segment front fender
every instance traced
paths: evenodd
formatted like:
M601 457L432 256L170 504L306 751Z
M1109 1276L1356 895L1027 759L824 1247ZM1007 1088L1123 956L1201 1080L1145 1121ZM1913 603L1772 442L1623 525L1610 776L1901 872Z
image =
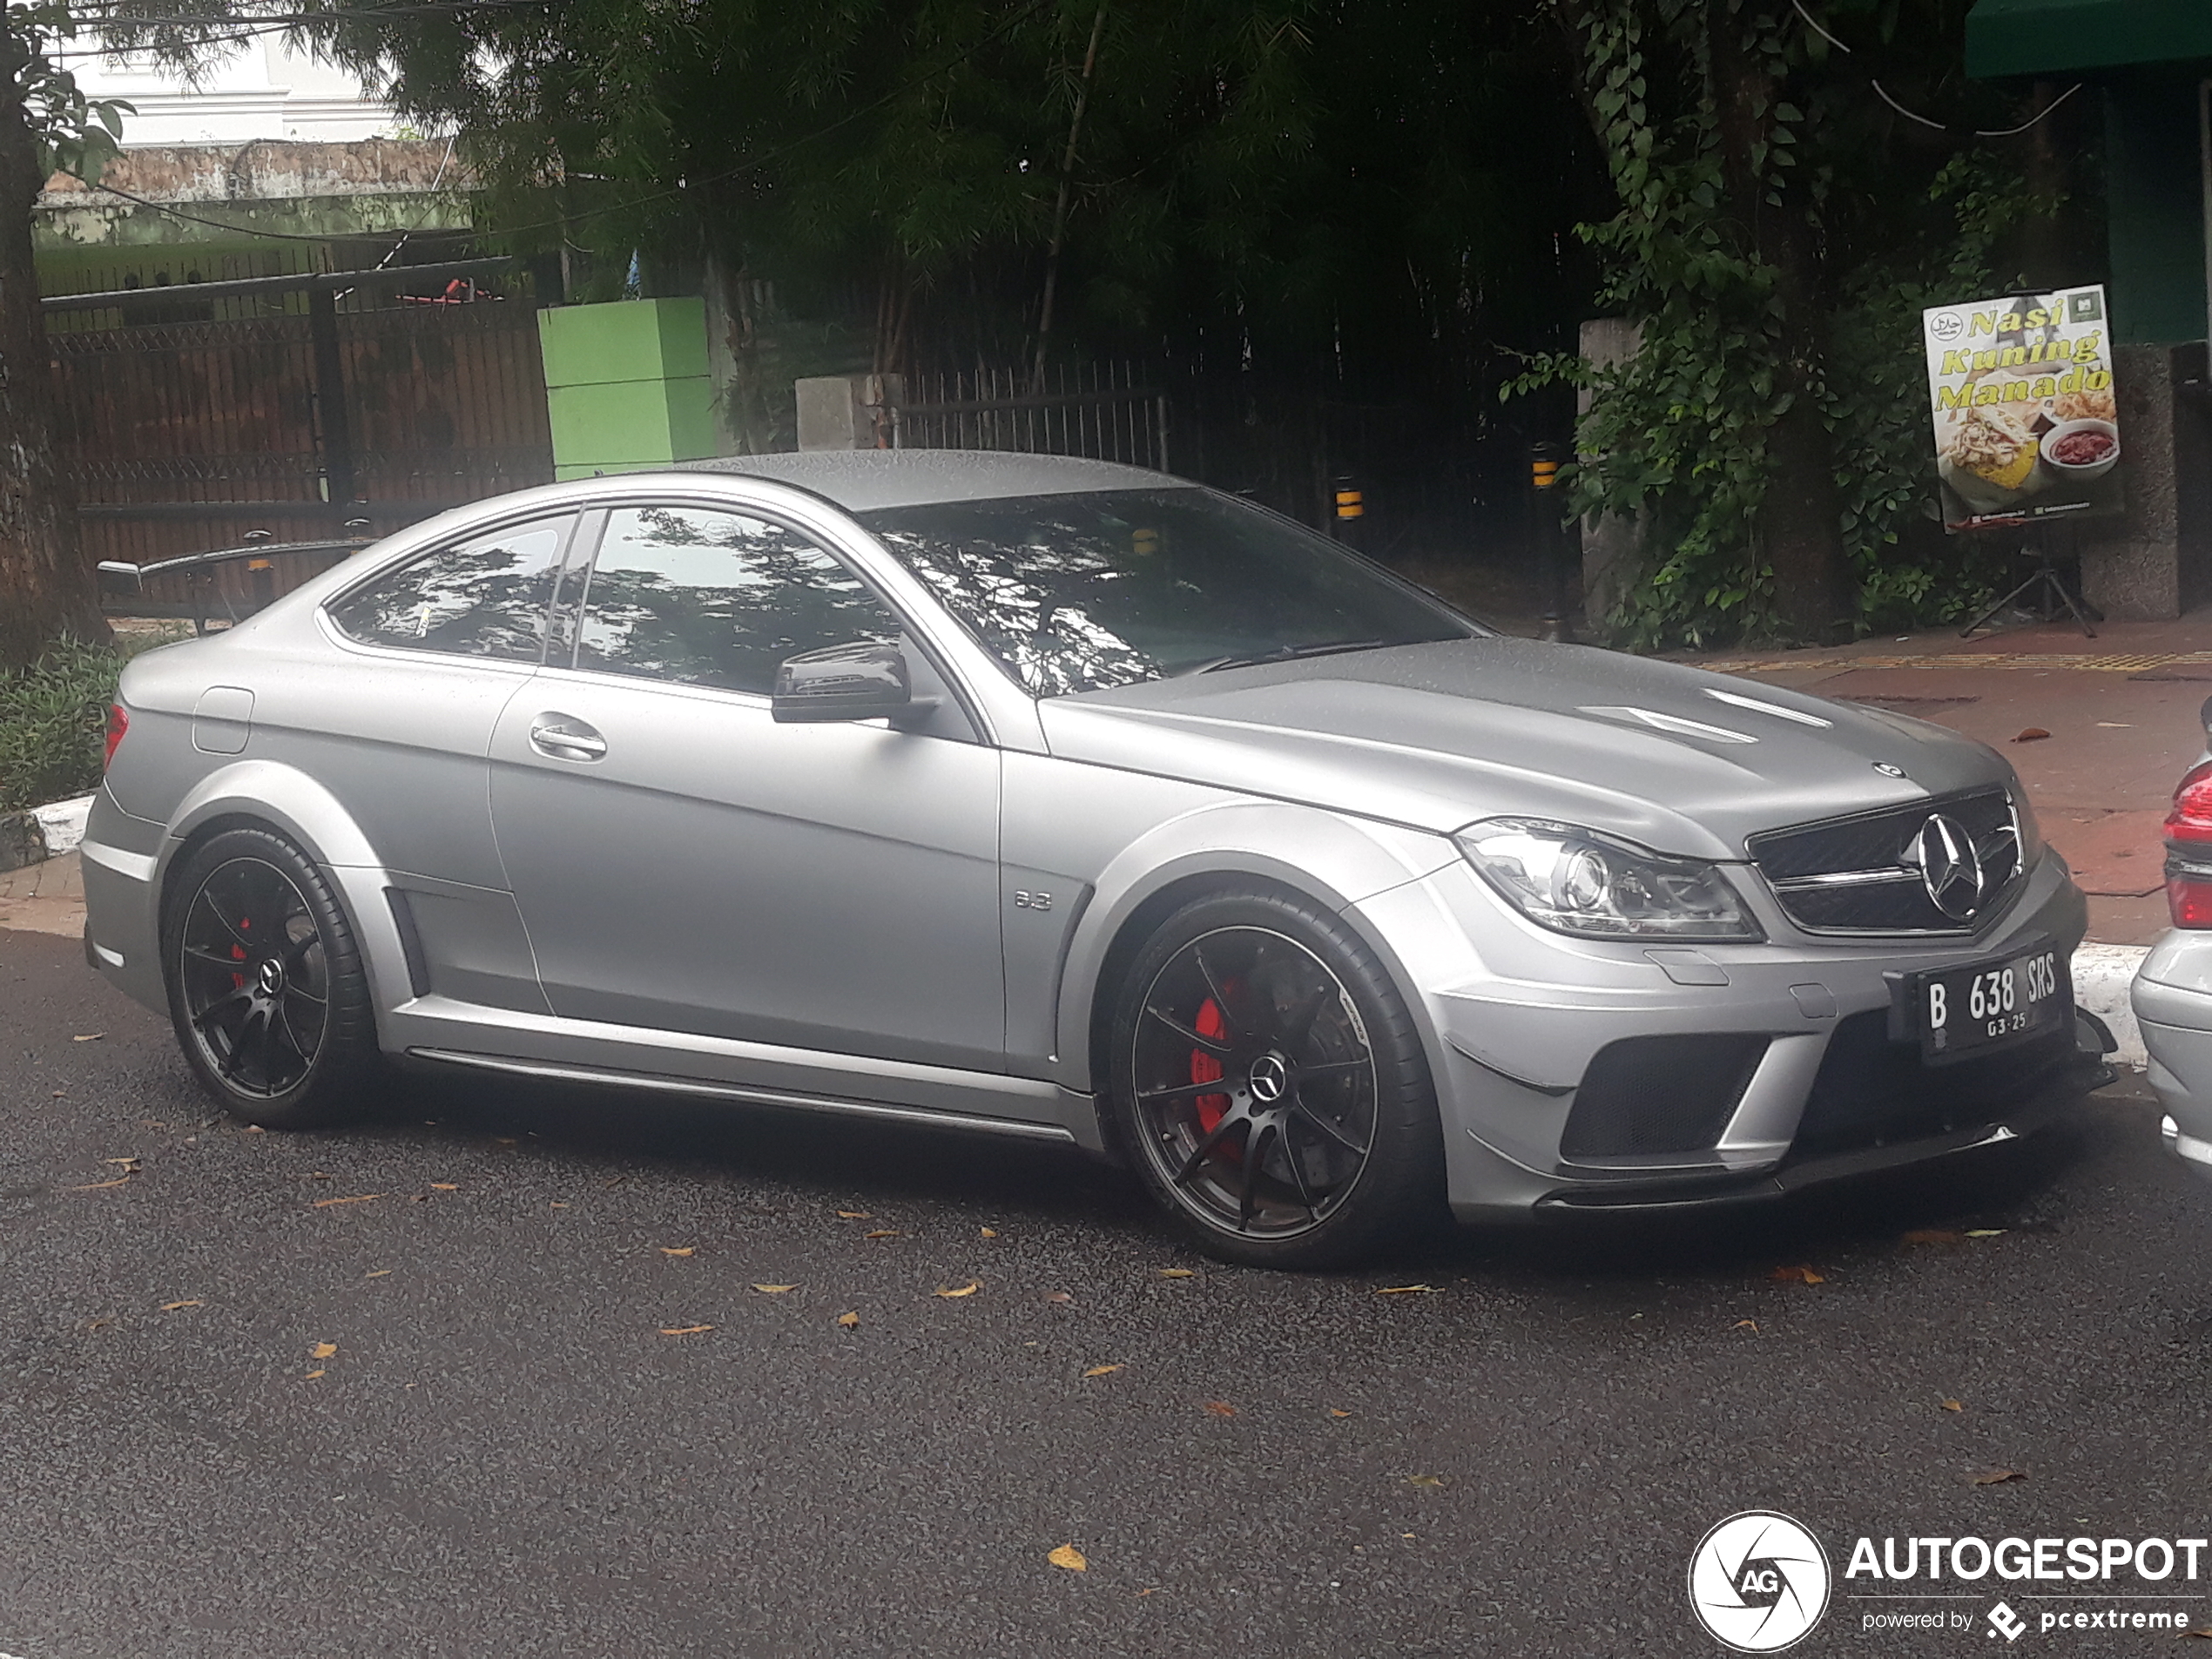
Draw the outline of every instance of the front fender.
M1057 1082L1086 1092L1103 1085L1092 1074L1092 1017L1116 943L1145 906L1173 887L1196 878L1250 878L1298 891L1338 913L1379 893L1418 879L1453 862L1460 855L1447 838L1310 807L1272 802L1240 801L1198 807L1149 830L1122 850L1097 876L1089 904L1072 933L1062 970L1057 1014Z

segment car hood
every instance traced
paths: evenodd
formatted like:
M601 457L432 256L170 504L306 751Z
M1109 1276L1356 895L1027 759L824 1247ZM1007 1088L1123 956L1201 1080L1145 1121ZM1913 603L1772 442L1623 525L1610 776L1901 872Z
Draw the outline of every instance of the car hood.
M1602 830L1666 853L1740 860L1753 833L1996 783L2016 787L2010 765L1992 749L1941 726L1677 664L1588 648L1499 637L1329 656L1188 676L1042 701L1039 713L1055 755L1296 801L1445 833L1500 813L1547 817Z

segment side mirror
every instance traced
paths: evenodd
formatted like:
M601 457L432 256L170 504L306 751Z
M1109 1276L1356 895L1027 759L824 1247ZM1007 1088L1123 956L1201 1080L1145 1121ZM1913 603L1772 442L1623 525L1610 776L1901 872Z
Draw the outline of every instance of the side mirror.
M786 658L779 667L772 702L772 719L778 723L830 723L888 718L894 725L904 725L927 714L934 700L913 698L905 653L896 643L863 642L815 650Z

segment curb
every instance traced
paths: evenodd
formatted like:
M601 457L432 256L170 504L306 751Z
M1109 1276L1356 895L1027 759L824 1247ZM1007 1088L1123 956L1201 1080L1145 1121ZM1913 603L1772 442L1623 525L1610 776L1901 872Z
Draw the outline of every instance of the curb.
M0 814L0 873L30 867L74 850L82 842L94 794L88 794L27 810Z
M2148 1055L2128 997L2134 974L2149 953L2148 948L2084 943L2075 951L2071 966L2076 1006L2103 1019L2119 1044L2112 1062L2140 1070L2148 1065Z

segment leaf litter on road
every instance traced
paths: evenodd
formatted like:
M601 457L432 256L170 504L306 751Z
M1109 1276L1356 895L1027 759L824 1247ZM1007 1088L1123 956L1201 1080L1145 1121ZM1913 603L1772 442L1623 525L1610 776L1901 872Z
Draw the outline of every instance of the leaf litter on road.
M1401 1285L1377 1287L1373 1293L1381 1296L1402 1296L1439 1293L1434 1286L1423 1283Z
M1798 1264L1776 1267L1770 1276L1774 1281L1790 1283L1801 1283L1807 1285L1817 1285L1826 1282L1825 1277L1809 1265Z
M380 1192L347 1197L327 1198L313 1201L311 1207L320 1208L347 1205L378 1200L386 1195Z
M848 1330L855 1328L861 1323L857 1312L847 1312L839 1315L835 1322L840 1326Z
M2000 1467L1986 1470L1970 1476L1970 1485L1983 1486L2010 1482L2026 1479L2025 1472L2009 1467Z
M1087 1571L1089 1564L1085 1556L1071 1544L1064 1544L1049 1551L1047 1559L1052 1565L1069 1571L1080 1573Z
M1946 1398L1939 1401L1940 1409L1953 1413L1963 1413L1965 1408L1962 1402L1956 1399Z
M1238 1415L1238 1408L1224 1400L1213 1399L1203 1402L1203 1409L1211 1415L1224 1419L1233 1418Z
M319 1359L327 1359L334 1356L338 1350L337 1344L325 1341L315 1344L311 1349L311 1357Z
M773 1296L786 1294L799 1287L794 1284L769 1284L755 1283L750 1286L754 1291L765 1295Z
M981 1288L980 1280L971 1278L965 1285L955 1287L939 1286L932 1292L937 1298L955 1299L973 1296Z
M660 1253L666 1257L681 1258L692 1257L696 1251L696 1246L675 1247L658 1247Z
M1196 1277L1195 1270L1179 1267L1171 1267L1158 1270L1159 1278L1172 1279L1184 1279Z
M160 1305L160 1312L172 1312L185 1309L201 1307L205 1305L204 1301L197 1299L184 1299Z
M682 1337L704 1333L713 1331L716 1327L710 1324L699 1324L691 1325L660 1328L658 1334L668 1337Z
M1085 1370L1082 1374L1084 1379L1098 1378L1111 1374L1126 1367L1122 1364L1117 1363L1096 1366Z

